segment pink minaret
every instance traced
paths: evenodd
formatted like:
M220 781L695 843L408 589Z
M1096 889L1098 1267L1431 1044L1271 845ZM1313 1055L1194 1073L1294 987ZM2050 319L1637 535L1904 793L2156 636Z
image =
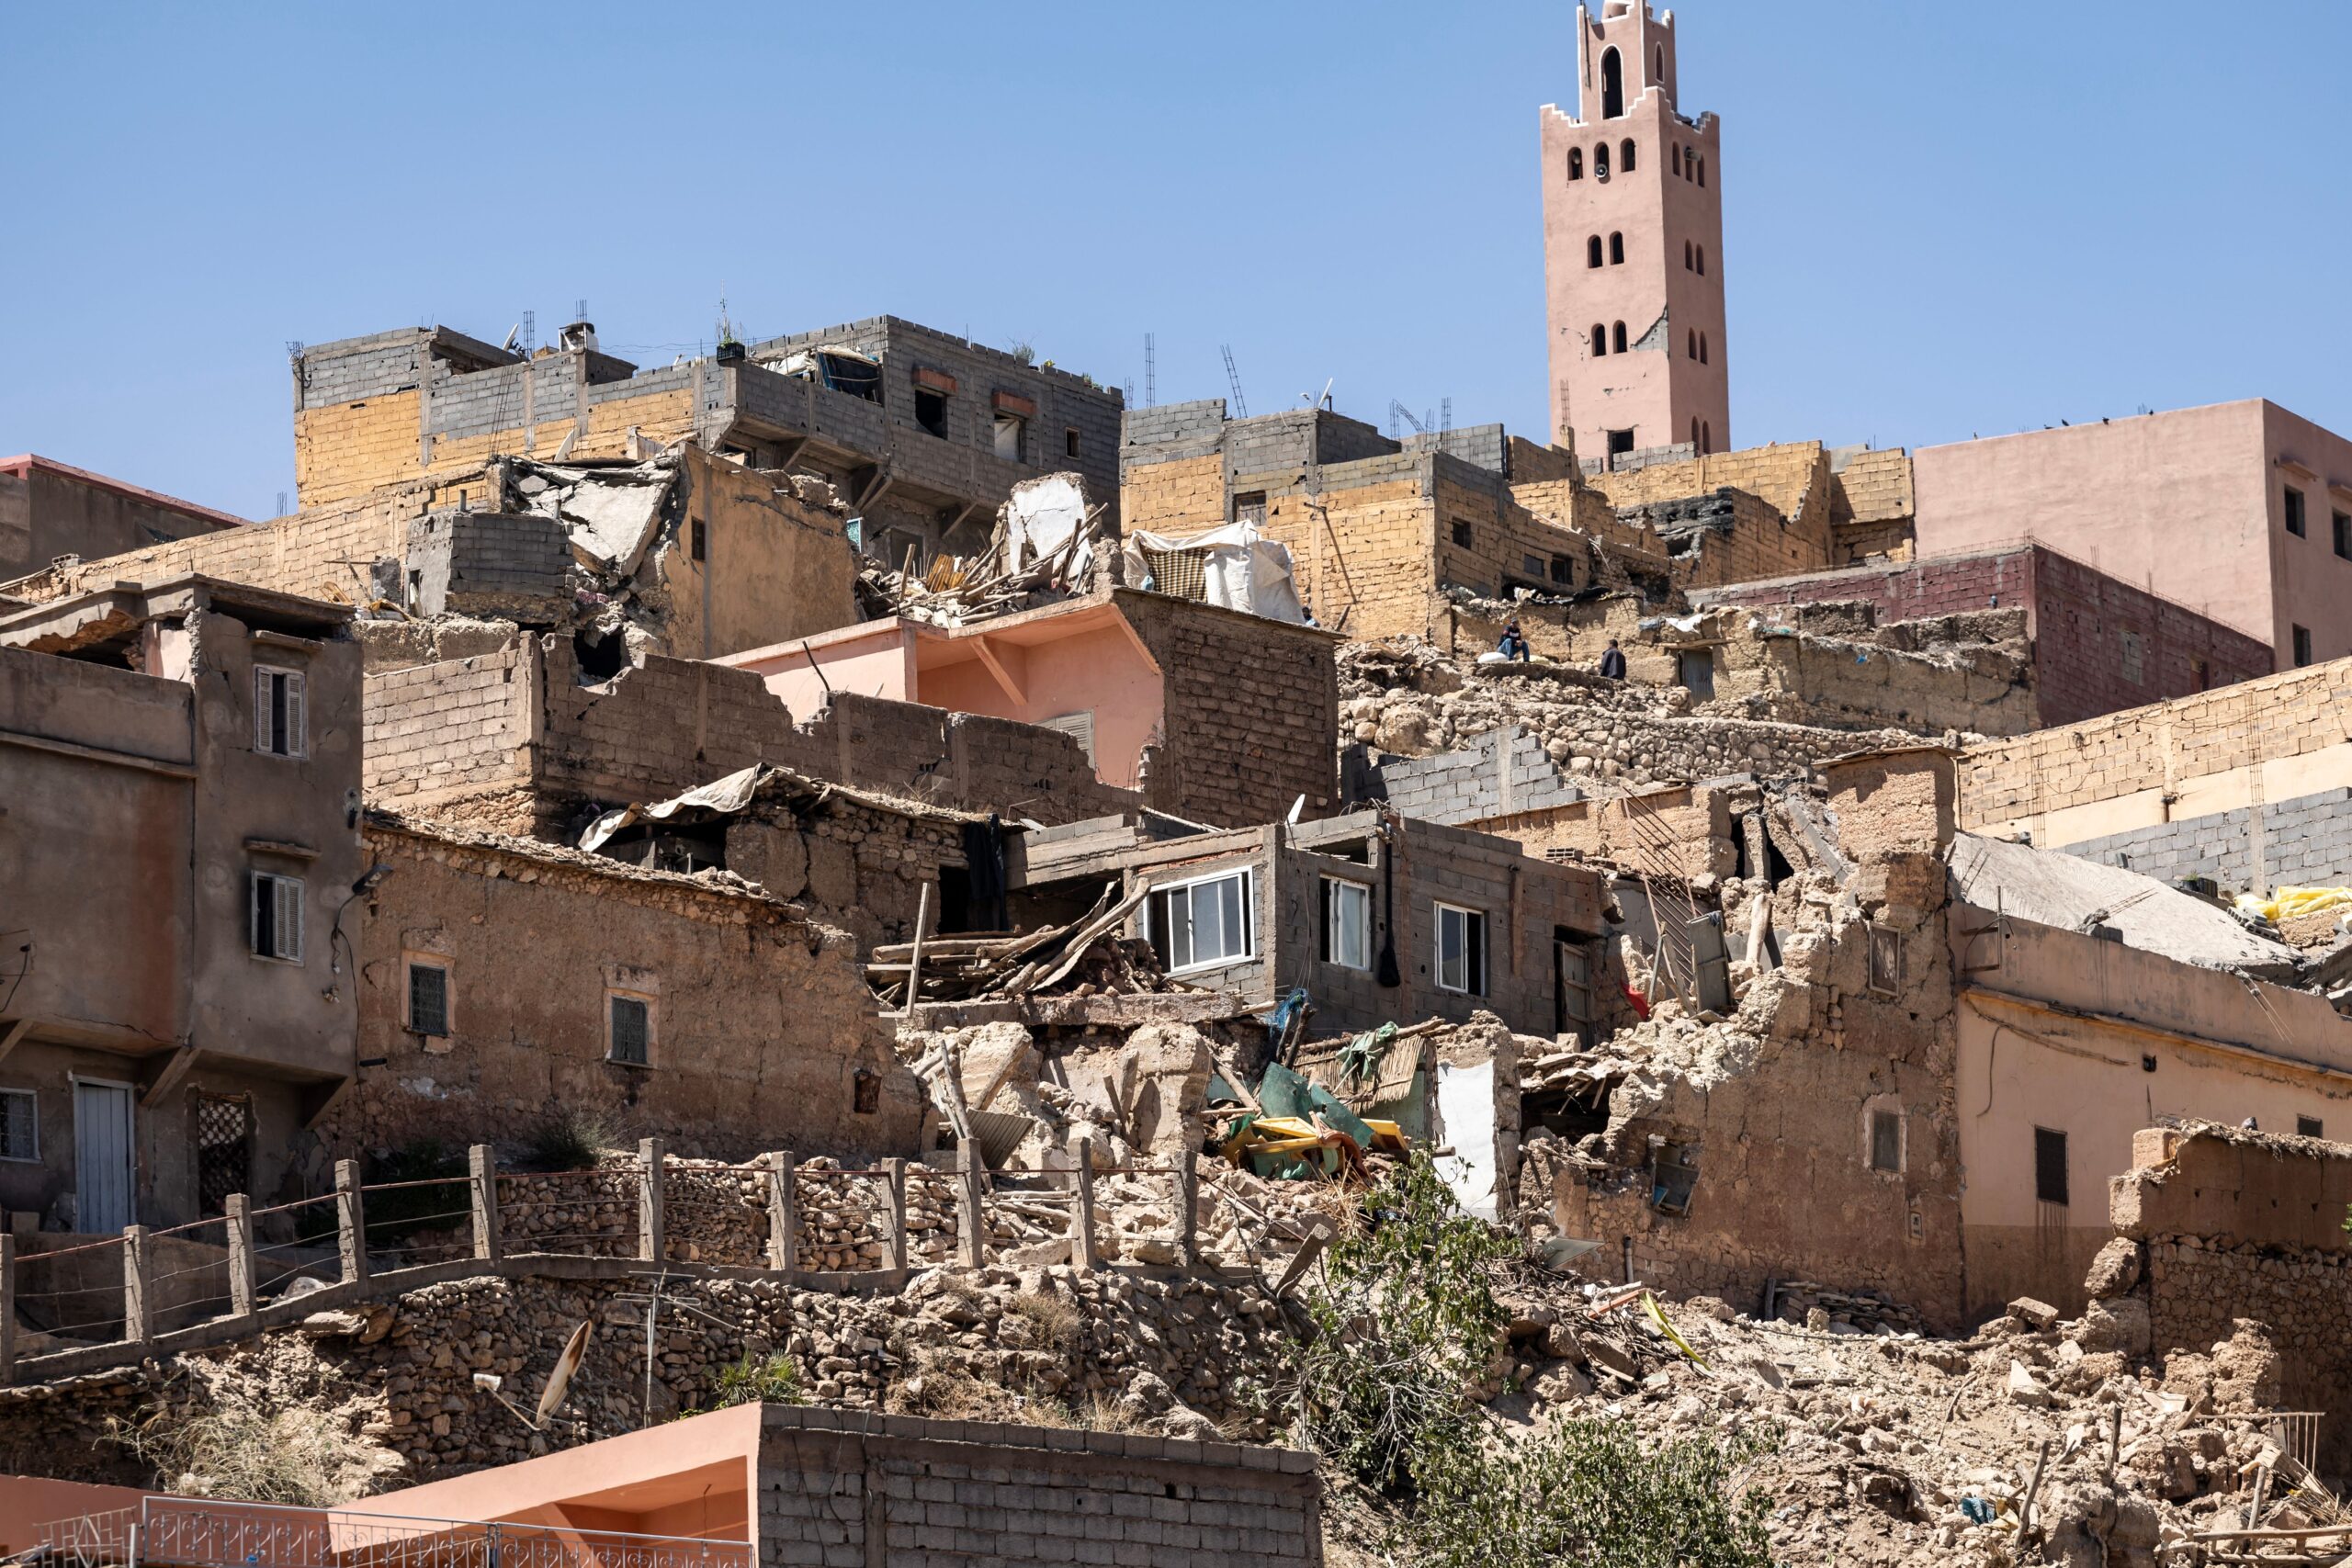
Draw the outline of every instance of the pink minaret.
M1553 440L1573 440L1581 457L1690 443L1702 452L1730 448L1717 120L1713 113L1688 119L1676 112L1675 13L1653 14L1646 0L1603 0L1600 19L1578 6L1579 88L1575 117L1549 105L1541 110L1547 319Z

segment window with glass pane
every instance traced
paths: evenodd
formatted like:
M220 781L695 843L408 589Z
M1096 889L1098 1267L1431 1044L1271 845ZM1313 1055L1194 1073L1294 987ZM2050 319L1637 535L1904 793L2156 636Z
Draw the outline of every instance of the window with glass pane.
M445 967L413 962L409 970L410 1029L414 1032L430 1036L445 1036L448 1033L447 1014L447 971Z
M34 1092L27 1090L0 1090L0 1159L30 1161L39 1159L37 1099Z
M1341 878L1322 878L1323 896L1319 956L1321 961L1360 970L1369 967L1369 888Z
M648 1064L650 1041L650 1009L643 999L615 995L610 998L611 1018L611 1042L610 1059L620 1064L643 1066Z
M1437 908L1437 984L1441 989L1473 995L1486 994L1486 917L1482 912L1438 904Z
M1250 873L1245 871L1153 891L1147 902L1148 936L1165 968L1171 973L1246 958L1252 955Z

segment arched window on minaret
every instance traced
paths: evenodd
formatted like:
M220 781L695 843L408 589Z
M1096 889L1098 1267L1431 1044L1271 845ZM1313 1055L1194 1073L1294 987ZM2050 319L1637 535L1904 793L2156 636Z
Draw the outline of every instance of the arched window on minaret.
M1602 96L1602 118L1621 118L1624 111L1624 100L1622 61L1618 51L1613 46L1603 52L1601 63Z
M1696 272L1701 276L1704 276L1706 270L1703 245L1699 245L1696 249Z
M1654 71L1652 84L1663 87L1665 73L1663 56L1663 44L1656 46L1654 57Z
M1591 350L1594 357L1605 356L1608 351L1606 329L1601 323L1595 323L1591 329Z
M1695 361L1698 356L1698 342L1696 329L1688 329L1686 335L1686 357Z
M1683 149L1680 171L1687 182L1695 176L1696 154L1692 149Z
M1599 234L1589 237L1588 247L1588 264L1589 267L1598 268L1603 265L1602 242Z
M1566 178L1570 181L1578 181L1584 177L1584 167L1583 153L1581 148L1571 148L1567 153L1566 167Z
M1690 423L1690 444L1695 450L1698 446L1700 439L1700 421L1694 416Z
M1691 243L1686 240L1684 246L1685 266L1687 270L1693 270L1693 247Z
M1625 259L1625 254L1623 235L1621 231L1612 231L1609 237L1609 258L1611 265L1623 265Z
M1702 455L1712 450L1712 435L1711 422L1704 422L1702 425L1702 433L1700 449Z
M1606 141L1595 144L1593 161L1595 178L1606 181L1610 175L1609 149Z
M1636 164L1636 148L1634 141L1629 138L1623 141L1621 146L1621 168L1623 172L1631 173L1634 171Z
M1627 332L1625 323L1621 320L1613 323L1611 335L1611 351L1621 355L1627 352Z
M1697 161L1697 184L1703 188L1706 184L1706 172L1703 159Z
M1709 363L1709 346L1706 333L1702 333L1700 335L1700 360L1702 364Z

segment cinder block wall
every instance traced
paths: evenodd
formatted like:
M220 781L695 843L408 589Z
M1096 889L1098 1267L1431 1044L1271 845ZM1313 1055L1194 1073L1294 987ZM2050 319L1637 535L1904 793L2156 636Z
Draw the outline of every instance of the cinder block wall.
M1469 823L1505 814L1542 810L1582 799L1582 792L1568 782L1531 731L1521 726L1510 726L1488 733L1469 749L1420 758L1408 758L1351 748L1346 759L1346 789L1351 801L1384 800L1406 816L1447 824Z
M762 1566L888 1563L893 1568L966 1568L974 1563L1148 1563L1154 1568L1222 1568L1232 1563L1320 1565L1319 1484L1306 1451L773 1405L764 1409L756 1502Z

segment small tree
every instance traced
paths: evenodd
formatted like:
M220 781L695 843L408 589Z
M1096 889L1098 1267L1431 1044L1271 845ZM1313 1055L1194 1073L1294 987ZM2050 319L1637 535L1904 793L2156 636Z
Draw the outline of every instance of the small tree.
M1375 1488L1408 1490L1430 1453L1476 1445L1476 1431L1467 1395L1494 1353L1508 1321L1488 1286L1486 1267L1520 1252L1516 1239L1461 1213L1426 1151L1418 1147L1366 1200L1365 1224L1329 1248L1320 1280L1304 1295L1310 1327L1294 1352L1290 1386L1303 1438Z

